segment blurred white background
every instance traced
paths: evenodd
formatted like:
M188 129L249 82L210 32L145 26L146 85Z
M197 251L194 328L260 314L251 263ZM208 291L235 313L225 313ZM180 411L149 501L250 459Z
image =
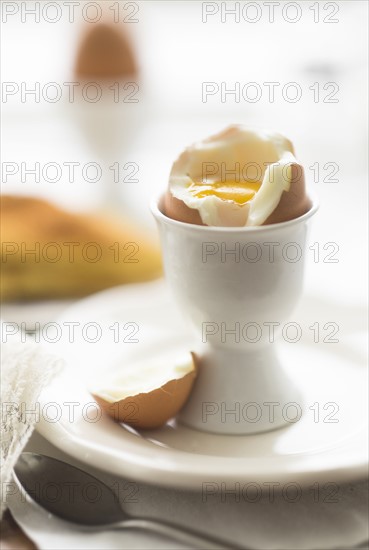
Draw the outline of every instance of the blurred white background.
M105 1L103 7L119 6L121 20L134 11L137 22L126 22L125 27L132 37L140 70L138 103L113 103L111 98L92 104L80 99L70 103L65 82L74 82L73 68L81 29L85 24L83 10L89 2L77 2L72 19L66 2L51 3L38 22L28 10L34 9L35 2L2 2L2 61L3 99L2 192L42 196L73 210L93 210L105 205L113 194L116 208L147 225L154 227L148 208L150 198L165 188L172 162L186 145L216 132L229 123L241 123L278 130L293 141L298 157L305 167L308 182L320 198L321 208L314 225L312 242L333 242L339 245L339 264L311 263L307 278L316 290L346 301L361 301L365 288L365 274L367 203L367 1L321 2L304 1L293 3L281 1L275 6L273 19L267 2L175 2L169 1L115 2ZM54 184L41 176L39 183L31 174L22 183L21 162L29 169L39 162L41 168L49 163L81 163L70 183L66 167ZM112 188L113 171L109 168L114 162L138 164L137 182L120 182ZM90 162L100 163L103 173L101 180L93 183L84 180L80 168ZM64 91L61 100L53 103L42 98L42 91L49 82L56 82ZM231 89L238 85L253 99L256 89L262 92L260 99L254 102L230 94L221 99L221 86ZM41 96L39 103L30 94L22 101L21 87L32 88L40 84ZM288 90L293 99L296 89L301 91L301 100L293 102L283 97L282 88L290 83L294 83ZM101 142L100 128L103 123L112 125L105 143ZM206 81L220 91L204 98L203 89ZM266 82L275 82L275 100L271 103ZM240 9L240 20L226 10Z

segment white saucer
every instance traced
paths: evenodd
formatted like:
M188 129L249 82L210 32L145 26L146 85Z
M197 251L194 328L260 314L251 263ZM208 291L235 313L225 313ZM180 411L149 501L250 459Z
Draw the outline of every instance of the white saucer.
M104 416L94 421L98 411L87 389L97 372L110 372L136 361L171 351L188 351L194 347L197 339L173 304L163 281L153 283L118 287L85 299L68 309L58 320L58 328L50 325L43 339L59 341L47 344L48 350L63 354L66 360L66 368L42 394L39 432L52 443L67 453L91 465L123 477L163 485L200 489L205 482L280 483L295 482L302 486L319 482L344 482L365 476L367 472L367 422L365 353L360 357L360 344L365 342L365 334L359 333L361 308L349 312L348 306L323 301L316 296L305 296L292 320L300 323L304 335L298 343L282 343L281 356L288 371L301 390L305 407L301 419L283 428L262 434L243 436L219 436L191 430L172 421L162 429L139 433ZM327 323L333 319L342 326L339 343L314 343L314 332L308 328L315 322ZM101 339L95 343L83 341L82 328L90 341L97 335L96 324L101 328ZM70 323L76 323L74 338L69 333ZM120 343L113 342L117 332L115 322L120 331Z

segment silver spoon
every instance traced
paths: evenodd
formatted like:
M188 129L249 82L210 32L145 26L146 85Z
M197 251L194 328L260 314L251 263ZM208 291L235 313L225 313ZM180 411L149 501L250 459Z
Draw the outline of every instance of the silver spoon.
M211 549L218 550L231 547L229 542L214 539L193 530L181 527L159 520L133 518L123 511L116 495L108 486L98 479L82 470L64 462L44 455L28 452L21 454L14 469L14 478L31 499L49 512L62 519L85 526L91 529L145 529L171 538L190 547L207 550Z

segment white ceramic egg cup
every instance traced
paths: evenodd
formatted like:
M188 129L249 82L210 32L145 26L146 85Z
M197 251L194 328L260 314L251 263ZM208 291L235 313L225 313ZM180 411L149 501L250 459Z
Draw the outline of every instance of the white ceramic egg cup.
M199 349L195 350L199 369L196 383L188 401L179 417L180 422L198 430L222 434L248 434L272 430L285 425L288 421L286 411L295 404L303 408L298 390L292 383L278 360L277 343L281 330L285 326L301 294L302 289L308 231L312 217L318 209L316 201L305 215L293 220L266 226L234 228L193 225L171 219L162 213L162 198L152 203L152 212L158 224L162 246L166 277L182 312L189 316L200 334ZM294 328L291 323L289 339L294 339Z

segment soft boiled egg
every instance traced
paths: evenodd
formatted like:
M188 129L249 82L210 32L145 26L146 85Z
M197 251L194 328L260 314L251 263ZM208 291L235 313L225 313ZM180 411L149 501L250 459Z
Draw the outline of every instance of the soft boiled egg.
M164 209L167 216L179 221L195 224L214 226L255 226L285 221L301 216L311 208L311 202L306 193L303 168L296 160L292 143L280 134L271 131L253 130L243 126L235 125L229 127L220 133L190 146L178 158L171 170L168 189L164 199Z
M160 427L170 419L176 416L187 400L189 396L197 374L197 370L193 355L189 353L180 357L164 357L144 363L135 364L127 368L117 376L107 379L105 375L101 383L97 382L95 387L89 391L103 410L116 421L124 423L138 429L152 429Z

